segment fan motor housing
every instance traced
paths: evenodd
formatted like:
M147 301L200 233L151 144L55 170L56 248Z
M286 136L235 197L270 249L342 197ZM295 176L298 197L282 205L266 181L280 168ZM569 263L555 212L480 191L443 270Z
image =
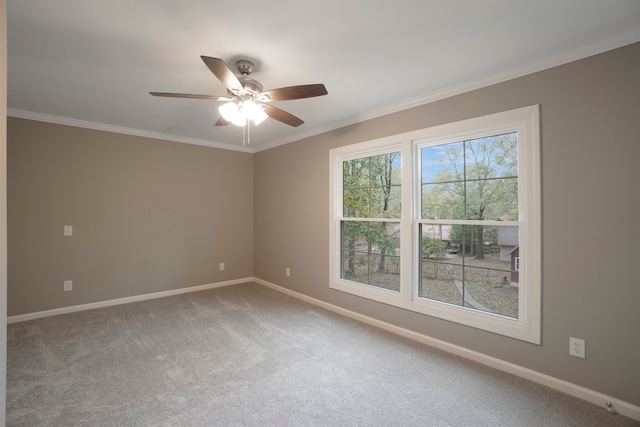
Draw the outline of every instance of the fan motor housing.
M237 77L244 89L245 94L250 94L248 95L254 96L262 92L263 88L262 84L255 80L246 76Z

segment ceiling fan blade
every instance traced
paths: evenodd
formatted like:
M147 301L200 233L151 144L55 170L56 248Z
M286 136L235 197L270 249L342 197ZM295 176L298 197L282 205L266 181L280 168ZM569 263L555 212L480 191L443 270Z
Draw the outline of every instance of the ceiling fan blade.
M305 85L293 86L275 89L263 92L258 95L258 98L262 100L261 97L265 95L270 99L264 101L280 101L307 98L325 95L328 93L324 85L322 84L309 84Z
M231 123L231 122L225 119L224 117L220 116L217 121L216 120L215 126L225 126Z
M211 57L201 56L201 58L214 75L224 84L227 89L234 93L242 92L243 86L232 70L220 59Z
M206 95L190 94L176 93L154 92L149 92L152 96L167 97L181 98L200 99L205 99L225 101L230 101L231 98L216 96Z
M272 118L286 124L291 126L296 127L304 123L304 121L297 117L285 111L268 104L263 104L264 110L267 115Z

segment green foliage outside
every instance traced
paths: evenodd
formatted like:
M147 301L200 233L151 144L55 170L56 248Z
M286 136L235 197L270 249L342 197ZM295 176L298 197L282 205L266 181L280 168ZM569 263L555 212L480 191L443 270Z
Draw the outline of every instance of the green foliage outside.
M518 219L517 141L515 133L509 133L439 146L422 148L423 169L431 167L438 171L433 177L422 181L422 217L429 219L462 220L485 220L510 221ZM490 240L490 236L485 236L485 227L481 225L453 225L449 242L460 246L464 254L472 254L481 259L484 255L483 251L484 243Z
M399 152L351 160L343 162L343 215L348 218L399 218L401 214ZM395 235L396 229L393 224L385 221L343 221L342 245L346 260L343 273L346 278L354 276L356 267L365 265L370 274L375 269L386 272L387 255L395 255L399 237ZM375 259L377 265L372 265L366 259L371 260Z
M422 239L422 258L435 259L442 259L446 257L447 249L447 244L441 240L427 236L423 234Z

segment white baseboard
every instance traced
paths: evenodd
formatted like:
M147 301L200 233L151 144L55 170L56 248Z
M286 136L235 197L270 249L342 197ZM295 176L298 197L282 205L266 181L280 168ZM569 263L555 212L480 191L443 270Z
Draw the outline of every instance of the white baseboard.
M209 289L250 282L255 280L251 277L247 278L239 279L209 284L195 286L128 297L66 307L12 316L7 317L7 324L15 323L25 321L62 314L75 312L99 308L164 297Z
M539 372L490 356L431 337L372 318L308 296L291 290L261 279L253 278L254 282L320 307L331 311L421 343L473 361L517 376L562 392L602 407L606 410L606 402L609 402L618 413L633 419L640 421L640 407L604 394Z

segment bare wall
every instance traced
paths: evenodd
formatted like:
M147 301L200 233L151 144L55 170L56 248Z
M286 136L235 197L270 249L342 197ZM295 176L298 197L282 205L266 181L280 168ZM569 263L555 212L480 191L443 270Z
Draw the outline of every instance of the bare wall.
M640 258L640 141L640 43L565 65L258 153L254 160L255 221L254 276L338 306L595 390L640 406L640 347L637 339L640 322L640 273L637 265ZM539 346L400 309L329 289L328 207L329 159L328 152L331 148L533 104L541 104L542 166L542 221L543 279L542 342ZM587 356L584 360L568 356L569 336L585 339ZM285 267L291 268L291 277L285 277Z
M14 315L212 283L253 276L253 159L251 154L13 118L8 119L8 315ZM63 237L63 225L73 225L73 237ZM63 292L64 280L73 280L73 291ZM219 271L219 262L225 262L225 271Z

